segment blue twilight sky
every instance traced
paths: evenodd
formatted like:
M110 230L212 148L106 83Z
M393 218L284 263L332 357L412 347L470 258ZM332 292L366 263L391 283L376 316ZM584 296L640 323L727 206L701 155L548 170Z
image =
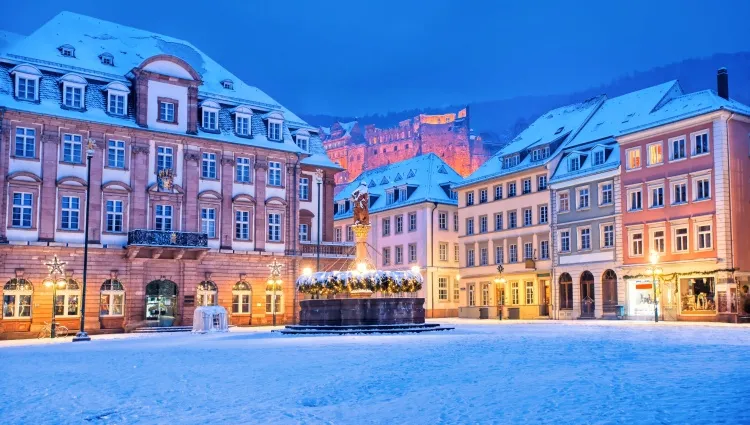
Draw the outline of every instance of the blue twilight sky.
M521 95L563 93L598 85L628 72L642 70L691 57L750 50L750 0L630 0L626 1L590 0L530 0L514 1L492 0L214 0L206 1L132 0L117 2L94 0L3 0L0 29L28 34L63 9L188 40L248 83L257 86L297 113L324 113L352 115L506 98Z

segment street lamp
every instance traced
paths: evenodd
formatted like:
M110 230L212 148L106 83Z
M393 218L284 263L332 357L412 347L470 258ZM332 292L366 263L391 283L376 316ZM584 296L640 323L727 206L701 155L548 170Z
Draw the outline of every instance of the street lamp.
M276 326L276 311L277 287L282 284L281 273L282 263L278 263L275 257L274 256L273 262L269 266L271 273L267 281L267 285L272 285L272 314L273 326Z
M58 287L62 288L66 286L67 282L64 276L64 269L67 262L60 261L55 254L52 261L45 263L49 270L49 275L43 282L44 286L49 288L51 287L53 291L52 306L52 320L50 328L50 337L55 339L56 335L56 291Z
M499 293L498 305L499 311L498 310L499 319L502 320L503 313L502 309L504 305L504 287L506 280L502 275L504 269L502 265L498 265L497 269L499 274L494 278L494 282L500 290Z
M652 282L654 297L654 314L655 322L658 322L658 302L657 295L656 282L657 276L661 275L663 272L662 268L656 266L659 260L659 254L655 251L650 253L650 258L651 266L646 269L646 273L652 276Z
M317 223L316 230L317 236L316 257L317 255L316 270L318 272L320 272L320 258L321 236L322 231L321 226L321 203L322 195L321 188L324 174L322 169L316 169L315 173L315 177L317 185L318 192L317 199L317 216L316 214Z
M84 242L83 275L81 308L80 325L79 331L73 339L73 342L90 341L90 338L85 331L85 313L86 299L87 277L88 252L89 238L90 209L91 179L91 162L95 152L96 145L94 139L89 139L86 152L87 164L86 199L85 229Z

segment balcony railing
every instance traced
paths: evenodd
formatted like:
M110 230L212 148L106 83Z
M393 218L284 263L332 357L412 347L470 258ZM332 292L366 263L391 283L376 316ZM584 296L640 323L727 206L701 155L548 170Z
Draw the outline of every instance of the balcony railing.
M355 256L355 247L353 243L341 242L321 242L320 251L321 256L334 256L338 257L347 256ZM317 255L317 244L310 242L301 242L300 245L301 255Z
M165 231L141 229L138 229L128 232L128 245L165 247L186 248L208 248L208 243L207 234L198 232L187 232Z

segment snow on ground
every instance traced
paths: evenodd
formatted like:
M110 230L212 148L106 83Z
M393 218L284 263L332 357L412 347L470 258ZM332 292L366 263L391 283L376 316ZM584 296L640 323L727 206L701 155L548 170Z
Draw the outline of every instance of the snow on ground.
M270 333L268 328L236 329L227 334L120 335L95 337L90 343L10 341L0 343L0 417L4 423L55 424L206 424L243 423L359 424L444 423L637 424L750 423L747 399L750 380L750 328L744 326L654 325L630 322L544 322L524 323L442 320L458 327L453 331L410 335L326 336L293 337Z

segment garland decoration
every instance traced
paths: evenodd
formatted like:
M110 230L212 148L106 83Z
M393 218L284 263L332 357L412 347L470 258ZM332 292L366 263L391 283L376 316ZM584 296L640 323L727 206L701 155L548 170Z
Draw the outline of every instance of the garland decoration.
M697 271L699 270L684 272L678 272L659 275L659 278L664 281L669 281L676 282L677 278L681 276L702 275L707 274L714 274L723 272L727 272L732 273L736 271L736 268L731 268L727 269L718 269L706 271ZM635 275L624 275L623 278L626 279L652 278L652 275L648 274L637 274Z
M315 295L334 295L359 290L365 290L390 294L417 292L422 288L423 280L421 274L410 271L368 271L362 272L354 271L321 272L299 277L296 284L300 293Z

